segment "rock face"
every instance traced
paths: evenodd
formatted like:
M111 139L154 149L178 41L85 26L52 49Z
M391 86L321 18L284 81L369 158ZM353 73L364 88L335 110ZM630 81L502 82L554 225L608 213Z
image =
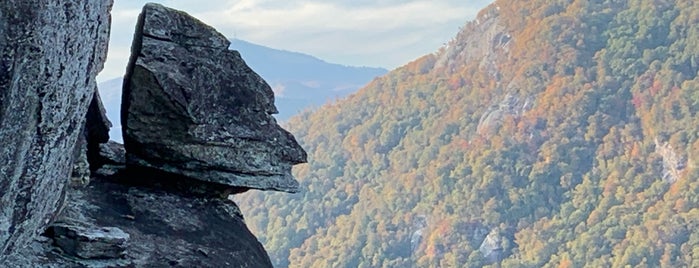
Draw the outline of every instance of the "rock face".
M512 246L514 239L514 235L511 229L502 230L499 228L493 228L482 241L478 249L482 255L486 263L489 264L496 263L501 261L512 253Z
M299 184L290 175L291 165L305 161L306 155L290 134L279 127L270 115L275 110L271 88L242 61L237 52L227 50L227 41L211 28L183 13L152 4L146 6L140 19L125 88L123 123L126 128L126 147L108 140L109 124L95 88L94 76L101 69L106 52L111 1L0 1L0 145L0 244L0 267L271 267L270 259L262 246L247 228L236 204L227 198L231 194L252 188L295 191ZM66 187L72 171L75 176L71 187Z
M130 236L119 228L113 227L107 227L93 228L76 225L64 224L56 224L49 228L49 235L55 239L54 243L64 251L68 255L84 259L95 259L118 258L126 254L126 243Z
M26 245L48 224L62 204L64 189L73 166L73 150L83 125L84 117L95 86L94 77L102 68L106 53L110 22L109 10L113 1L76 0L72 1L44 0L2 0L0 4L0 145L0 230L0 260Z
M225 37L213 29L185 13L154 4L146 4L139 19L132 47L132 55L125 78L122 101L122 123L127 163L132 166L143 166L227 186L296 192L299 185L290 174L291 166L306 161L306 154L290 133L282 129L271 115L276 112L271 87L248 67L237 52L228 50L229 42Z
M100 152L100 145L109 142L109 131L112 126L111 122L107 119L106 111L103 105L97 88L95 88L94 94L89 106L86 116L84 135L86 142L87 151L85 152L90 163L90 167L94 170L98 168L102 163L99 162Z
M192 191L188 188L178 186L176 181L189 179L177 177L167 181L158 176L172 176L164 173L142 173L138 171L125 171L122 165L114 175L93 177L87 187L74 188L67 192L66 206L56 221L47 231L43 240L36 240L17 254L0 263L0 267L272 267L266 251L246 226L237 205L230 200Z
M76 186L86 185L89 181L90 173L98 168L103 164L99 154L100 152L100 145L109 142L109 130L111 126L111 122L107 119L106 112L104 108L97 88L95 89L89 105L87 113L85 117L86 119L82 133L79 137L75 149L73 172L71 178L71 185Z
M65 250L65 254L79 259L56 257L57 261L84 265L89 267L103 265L107 267L121 266L134 267L168 266L173 267L271 267L266 251L246 227L241 214L235 203L229 200L194 192L189 189L178 188L175 184L178 178L165 181L157 174L121 171L113 175L94 178L89 187L82 188L69 192L67 206L54 226L81 226L74 238L75 243L68 242L67 245L86 245L81 247L77 246L75 251ZM58 240L59 236L54 234L54 240ZM106 229L115 231L99 232Z

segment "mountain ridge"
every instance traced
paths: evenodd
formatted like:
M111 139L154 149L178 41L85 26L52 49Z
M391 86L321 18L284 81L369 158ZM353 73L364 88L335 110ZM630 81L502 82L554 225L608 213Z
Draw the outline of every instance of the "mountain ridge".
M328 62L324 60L308 54L283 49L279 49L268 47L250 42L242 39L232 38L231 40L231 49L239 50L244 55L249 54L246 59L246 61L254 62L254 65L261 66L259 63L267 58L271 58L275 61L279 61L285 63L290 62L295 65L312 64L325 64L335 66L339 68L344 67L366 70L370 72L383 72L388 71L384 68L364 66L355 66L333 63ZM261 67L260 72L273 72L273 70L262 68Z
M691 1L630 2L614 1L538 1L519 3L498 1L483 10L445 47L382 76L349 97L290 119L287 126L309 153L309 164L295 169L304 194L291 196L246 194L237 199L251 227L266 246L275 265L295 267L326 266L375 267L479 267L491 265L506 267L650 266L669 267L698 265L690 256L699 243L699 236L690 232L695 226L699 170L696 165L699 142L696 114L699 110L697 66L694 55L699 37L699 28L691 22L699 18L699 7Z

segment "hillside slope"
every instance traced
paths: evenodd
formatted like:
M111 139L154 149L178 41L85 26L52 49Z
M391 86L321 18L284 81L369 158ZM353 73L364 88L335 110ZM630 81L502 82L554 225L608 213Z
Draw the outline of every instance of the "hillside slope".
M667 267L698 266L699 228L699 158L699 87L699 6L693 0L633 1L534 0L530 1L498 1L481 12L475 21L467 23L456 37L439 51L418 59L378 79L350 97L293 118L287 126L309 153L309 164L295 170L303 189L298 195L246 194L236 197L253 231L259 236L277 266L304 267L475 267L498 264L504 267Z

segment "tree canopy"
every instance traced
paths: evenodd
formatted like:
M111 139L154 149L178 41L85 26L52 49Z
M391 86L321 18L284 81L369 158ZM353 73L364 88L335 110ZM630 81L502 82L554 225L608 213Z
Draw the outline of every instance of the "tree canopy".
M690 0L559 0L555 1L531 0L527 1L496 1L470 22L444 47L374 80L356 94L292 118L287 126L309 153L309 163L294 170L302 186L301 194L247 193L236 197L250 227L260 238L278 267L478 267L482 266L521 267L699 267L699 221L699 116L699 5Z

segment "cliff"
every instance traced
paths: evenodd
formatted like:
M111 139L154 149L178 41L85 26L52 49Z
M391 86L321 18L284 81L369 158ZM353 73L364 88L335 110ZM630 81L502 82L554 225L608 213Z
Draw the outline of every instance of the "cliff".
M94 77L101 67L106 49L110 5L94 5L87 3L60 5L47 0L0 5L2 14L31 14L26 18L19 16L1 16L0 33L6 35L0 45L6 70L0 80L1 136L5 164L0 179L0 236L3 247L0 253L0 267L272 267L266 251L247 227L240 210L228 195L252 189L295 191L297 183L290 174L291 166L305 161L305 152L290 134L277 125L271 114L276 111L270 87L245 64L237 52L228 50L228 41L212 28L185 13L154 4L147 4L142 11L134 40L132 60L125 78L123 109L126 146L108 140L109 123L95 88ZM173 70L171 62L163 63L164 58L174 60L181 69ZM203 63L192 67L183 63ZM57 50L53 41L61 41Z
M69 4L53 0L19 1L10 0L0 2L0 117L0 164L0 256L11 254L31 241L51 222L62 205L65 194L64 189L73 166L73 150L85 120L85 115L95 87L95 76L101 70L105 59L109 33L111 1L73 1Z

